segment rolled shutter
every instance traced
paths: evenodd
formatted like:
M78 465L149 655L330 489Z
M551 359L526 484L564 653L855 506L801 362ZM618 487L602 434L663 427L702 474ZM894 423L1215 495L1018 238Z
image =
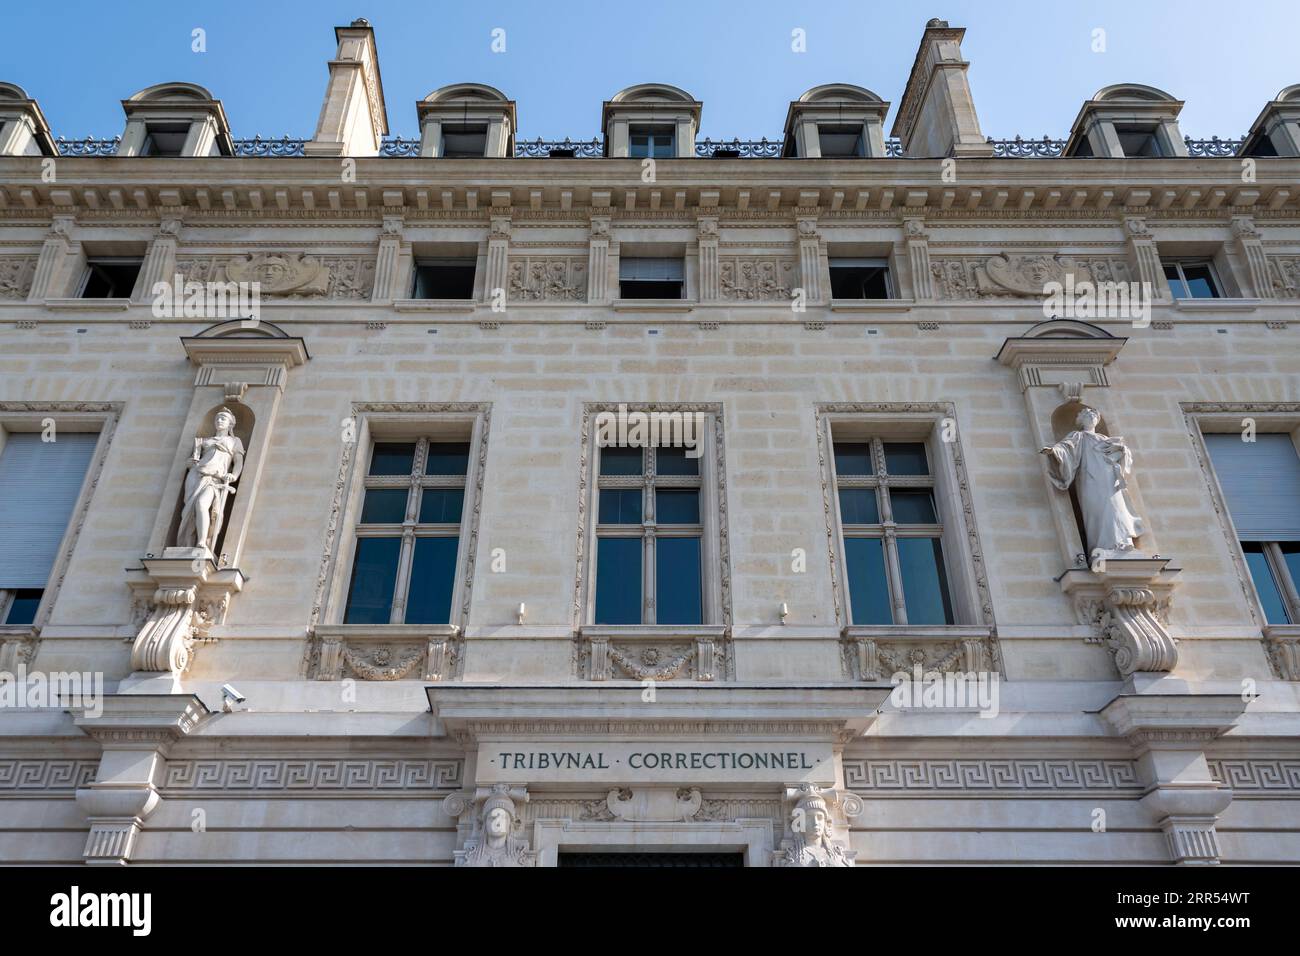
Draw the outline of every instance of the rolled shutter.
M46 587L99 436L95 433L58 433L57 440L46 443L38 433L9 433L0 454L0 589L42 589Z
M1240 433L1206 435L1205 439L1217 477L1239 537L1243 541L1300 541L1300 456L1289 434L1257 434L1254 442L1243 441Z

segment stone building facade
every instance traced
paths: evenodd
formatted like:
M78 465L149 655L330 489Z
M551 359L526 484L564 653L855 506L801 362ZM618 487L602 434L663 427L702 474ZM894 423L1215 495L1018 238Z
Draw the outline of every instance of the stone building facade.
M56 142L36 100L0 83L0 668L0 860L11 863L383 863L546 866L601 862L796 865L903 863L1292 863L1300 861L1300 206L1300 86L1267 103L1240 144L1185 140L1176 98L1143 85L1110 86L1084 105L1065 142L991 142L979 127L957 29L931 20L886 137L887 102L856 85L819 86L790 104L781 143L701 142L702 104L675 87L646 83L609 98L597 141L543 145L517 138L515 102L486 85L446 86L417 103L419 141L392 140L371 26L340 26L316 133L306 142L234 140L222 104L202 87L170 82L130 96L120 140Z

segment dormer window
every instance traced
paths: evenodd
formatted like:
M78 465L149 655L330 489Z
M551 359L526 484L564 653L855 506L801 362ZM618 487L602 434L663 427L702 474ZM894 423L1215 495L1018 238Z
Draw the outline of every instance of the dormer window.
M1155 125L1139 125L1115 124L1115 132L1125 157L1160 157L1164 155L1157 137Z
M633 158L672 158L675 154L675 128L670 125L632 125L629 129L629 156Z
M188 123L151 123L146 125L146 132L140 153L141 156L165 157L178 157L183 155L183 150L190 128Z
M823 125L818 127L818 136L821 154L825 158L848 158L865 156L862 127Z
M440 155L445 158L483 158L485 154L488 130L487 125L442 125L442 149Z

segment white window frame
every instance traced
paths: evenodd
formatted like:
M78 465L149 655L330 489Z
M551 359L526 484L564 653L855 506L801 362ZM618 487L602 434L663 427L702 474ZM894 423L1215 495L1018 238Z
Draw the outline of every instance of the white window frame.
M98 486L104 465L123 407L120 403L58 402L0 402L0 455L9 433L42 433L48 420L53 420L56 432L97 432L99 436L91 456L79 493L57 551L57 556L31 624L3 624L13 599L12 591L0 590L0 637L38 635L47 621L59 594L89 509L94 491Z
M1184 288L1188 288L1184 270L1184 266L1205 266L1209 272L1212 286L1217 294L1210 299L1221 299L1227 297L1224 285L1212 259L1200 257L1167 257L1161 256L1161 264L1162 269L1173 266L1178 272L1178 280ZM1195 300L1194 296L1178 296L1174 294L1174 289L1169 279L1165 277L1172 298L1184 301Z
M398 624L405 612L404 599L409 582L411 553L417 526L414 521L404 523L402 557L398 569L390 623L343 625L349 596L357 539L385 526L363 526L359 523L366 487L414 487L415 477L397 476L395 485L367 475L375 443L432 440L469 442L469 464L464 481L465 495L458 535L459 544L448 627L462 634L468 623L482 503L491 403L387 403L353 405L356 442L344 444L339 479L342 490L336 506L342 529L327 538L325 556L325 624L374 632L414 627L422 633L441 627L435 624ZM426 476L419 487L451 487Z
M950 403L831 403L817 405L819 454L823 463L823 487L837 620L847 633L931 637L989 637L995 624L984 561L976 528L954 408ZM838 490L841 480L834 470L834 441L920 442L925 445L930 471L928 478L913 476L886 479L892 486L932 488L939 524L907 526L905 536L938 537L941 542L954 624L907 625L906 618L896 553L887 538L898 533L892 522L882 525L894 623L887 625L854 625L852 621L844 543L844 524L840 514ZM877 460L874 478L851 480L851 486L876 486L881 480L882 461ZM882 522L888 522L888 513L881 513ZM942 440L945 434L951 434L952 441Z
M702 625L655 625L653 610L647 614L647 605L655 602L654 554L653 542L643 548L642 587L642 624L599 625L601 632L650 630L670 634L677 630L694 633L702 628L729 627L731 623L730 557L726 514L722 408L718 403L625 403L626 411L699 413L704 416L698 447L702 447L699 478L654 479L658 485L684 487L700 487L700 525L672 525L670 534L699 534L701 542ZM619 403L587 403L583 410L580 489L574 629L595 628L596 558L600 489L615 487L645 487L645 476L653 464L653 456L647 455L642 477L630 476L631 482L599 476L600 450L597 443L597 416L604 412L618 413Z

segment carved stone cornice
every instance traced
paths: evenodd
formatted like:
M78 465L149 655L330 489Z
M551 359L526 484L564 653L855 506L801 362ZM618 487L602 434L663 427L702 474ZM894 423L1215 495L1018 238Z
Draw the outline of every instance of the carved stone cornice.
M211 712L196 695L182 695L117 694L105 696L102 701L102 713L96 717L87 713L75 718L76 725L89 736L98 741L105 750L164 750L174 741L192 732Z

